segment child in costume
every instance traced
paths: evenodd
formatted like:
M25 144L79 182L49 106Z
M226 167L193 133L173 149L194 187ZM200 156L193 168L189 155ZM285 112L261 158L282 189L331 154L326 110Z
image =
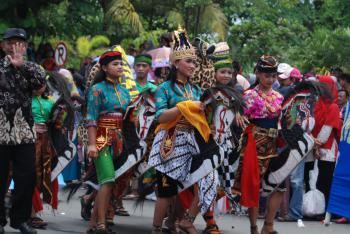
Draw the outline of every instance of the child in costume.
M33 91L32 106L32 113L35 124L34 126L36 134L35 152L36 156L36 185L33 196L33 208L30 223L33 228L43 228L48 224L36 215L36 214L43 210L42 201L39 194L42 193L44 202L51 205L54 210L57 210L58 200L58 183L56 178L52 183L51 180L51 172L53 159L55 156L55 151L52 145L52 143L48 134L48 127L47 123L49 119L51 111L54 105L54 102L44 94L46 87L46 85L38 91Z
M239 91L234 88L234 78L233 80L234 70L232 64L233 62L230 57L229 48L226 42L222 42L215 45L215 50L212 57L214 61L213 65L215 70L215 85L210 89L214 96L217 95L223 95L224 100L222 104L216 97L214 101L215 105L223 105L223 109L216 109L211 102L207 115L208 117L212 116L208 120L211 124L213 134L217 140L217 143L225 149L224 160L222 164L218 169L220 184L217 195L216 200L218 200L226 195L231 199L233 199L232 188L234 180L234 174L237 168L239 162L237 149L239 142L239 137L241 134L241 127L244 127L246 119L239 113L243 111L242 104L242 99ZM212 206L203 216L206 222L207 226L203 233L210 234L219 234L221 233L214 219L214 207ZM217 120L225 124L220 124L220 128L216 129ZM213 118L217 111L221 113L219 118ZM229 123L231 110L235 117ZM218 138L215 132L220 132L220 136ZM229 125L227 131L225 125ZM233 121L237 121L234 125Z
M119 84L119 79L123 73L123 65L121 52L107 51L100 57L99 62L102 68L101 75L89 91L87 105L87 122L89 143L88 150L88 156L94 158L94 162L97 174L97 178L100 186L95 202L91 225L97 222L95 231L91 226L90 233L102 234L109 233L106 224L106 214L115 178L115 170L113 162L113 158L119 155L122 151L122 130L123 114L130 102L130 96L128 90Z

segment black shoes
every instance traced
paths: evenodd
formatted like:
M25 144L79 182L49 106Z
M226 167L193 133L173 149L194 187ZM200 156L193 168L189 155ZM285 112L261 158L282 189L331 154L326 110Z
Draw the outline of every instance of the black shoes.
M5 234L5 231L3 226L1 224L0 226L0 234Z
M19 229L22 234L37 234L37 231L31 227L25 222L23 223L22 223L15 229Z

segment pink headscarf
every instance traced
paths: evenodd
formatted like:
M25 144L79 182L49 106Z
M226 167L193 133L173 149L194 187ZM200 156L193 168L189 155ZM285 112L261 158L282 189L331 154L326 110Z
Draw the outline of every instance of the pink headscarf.
M290 73L290 77L295 79L297 81L301 81L302 77L302 75L299 70L300 69L298 69L294 67Z

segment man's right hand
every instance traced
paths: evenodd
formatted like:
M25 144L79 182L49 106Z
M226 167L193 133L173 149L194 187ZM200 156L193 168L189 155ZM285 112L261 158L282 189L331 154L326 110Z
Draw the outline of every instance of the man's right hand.
M97 145L88 145L88 149L87 153L88 157L93 158L97 158L98 156L98 152L96 146Z
M21 68L24 63L24 59L23 57L25 53L26 49L24 43L17 42L17 43L13 45L13 55L7 55L7 56L11 63L15 68Z

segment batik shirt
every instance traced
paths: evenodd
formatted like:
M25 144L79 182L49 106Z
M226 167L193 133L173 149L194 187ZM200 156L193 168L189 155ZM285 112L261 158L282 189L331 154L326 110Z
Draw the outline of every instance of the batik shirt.
M32 115L32 91L39 89L45 84L45 71L36 64L29 62L24 62L24 64L21 68L17 69L13 67L8 58L6 58L0 59L0 145L9 145L30 144L35 142L35 137L33 127L34 123Z
M244 114L250 119L265 119L263 118L271 119L276 118L280 115L281 111L281 105L283 100L283 96L275 90L271 90L270 92L266 94L261 91L258 84L254 89L248 90L244 92L244 99L246 104L246 108L244 110Z
M156 118L158 119L159 117L164 111L173 107L178 103L184 101L191 100L196 101L200 100L202 93L199 87L194 85L187 82L186 84L182 84L179 82L175 82L174 87L172 87L171 82L172 81L166 81L158 87L158 88L155 95L156 97ZM176 92L173 90L176 89Z
M127 89L123 87L119 84L113 84L110 82L105 80L92 86L89 91L87 103L87 120L89 126L97 126L97 122L99 117L99 115L107 113L118 112L124 112L130 103L131 101L129 93Z

